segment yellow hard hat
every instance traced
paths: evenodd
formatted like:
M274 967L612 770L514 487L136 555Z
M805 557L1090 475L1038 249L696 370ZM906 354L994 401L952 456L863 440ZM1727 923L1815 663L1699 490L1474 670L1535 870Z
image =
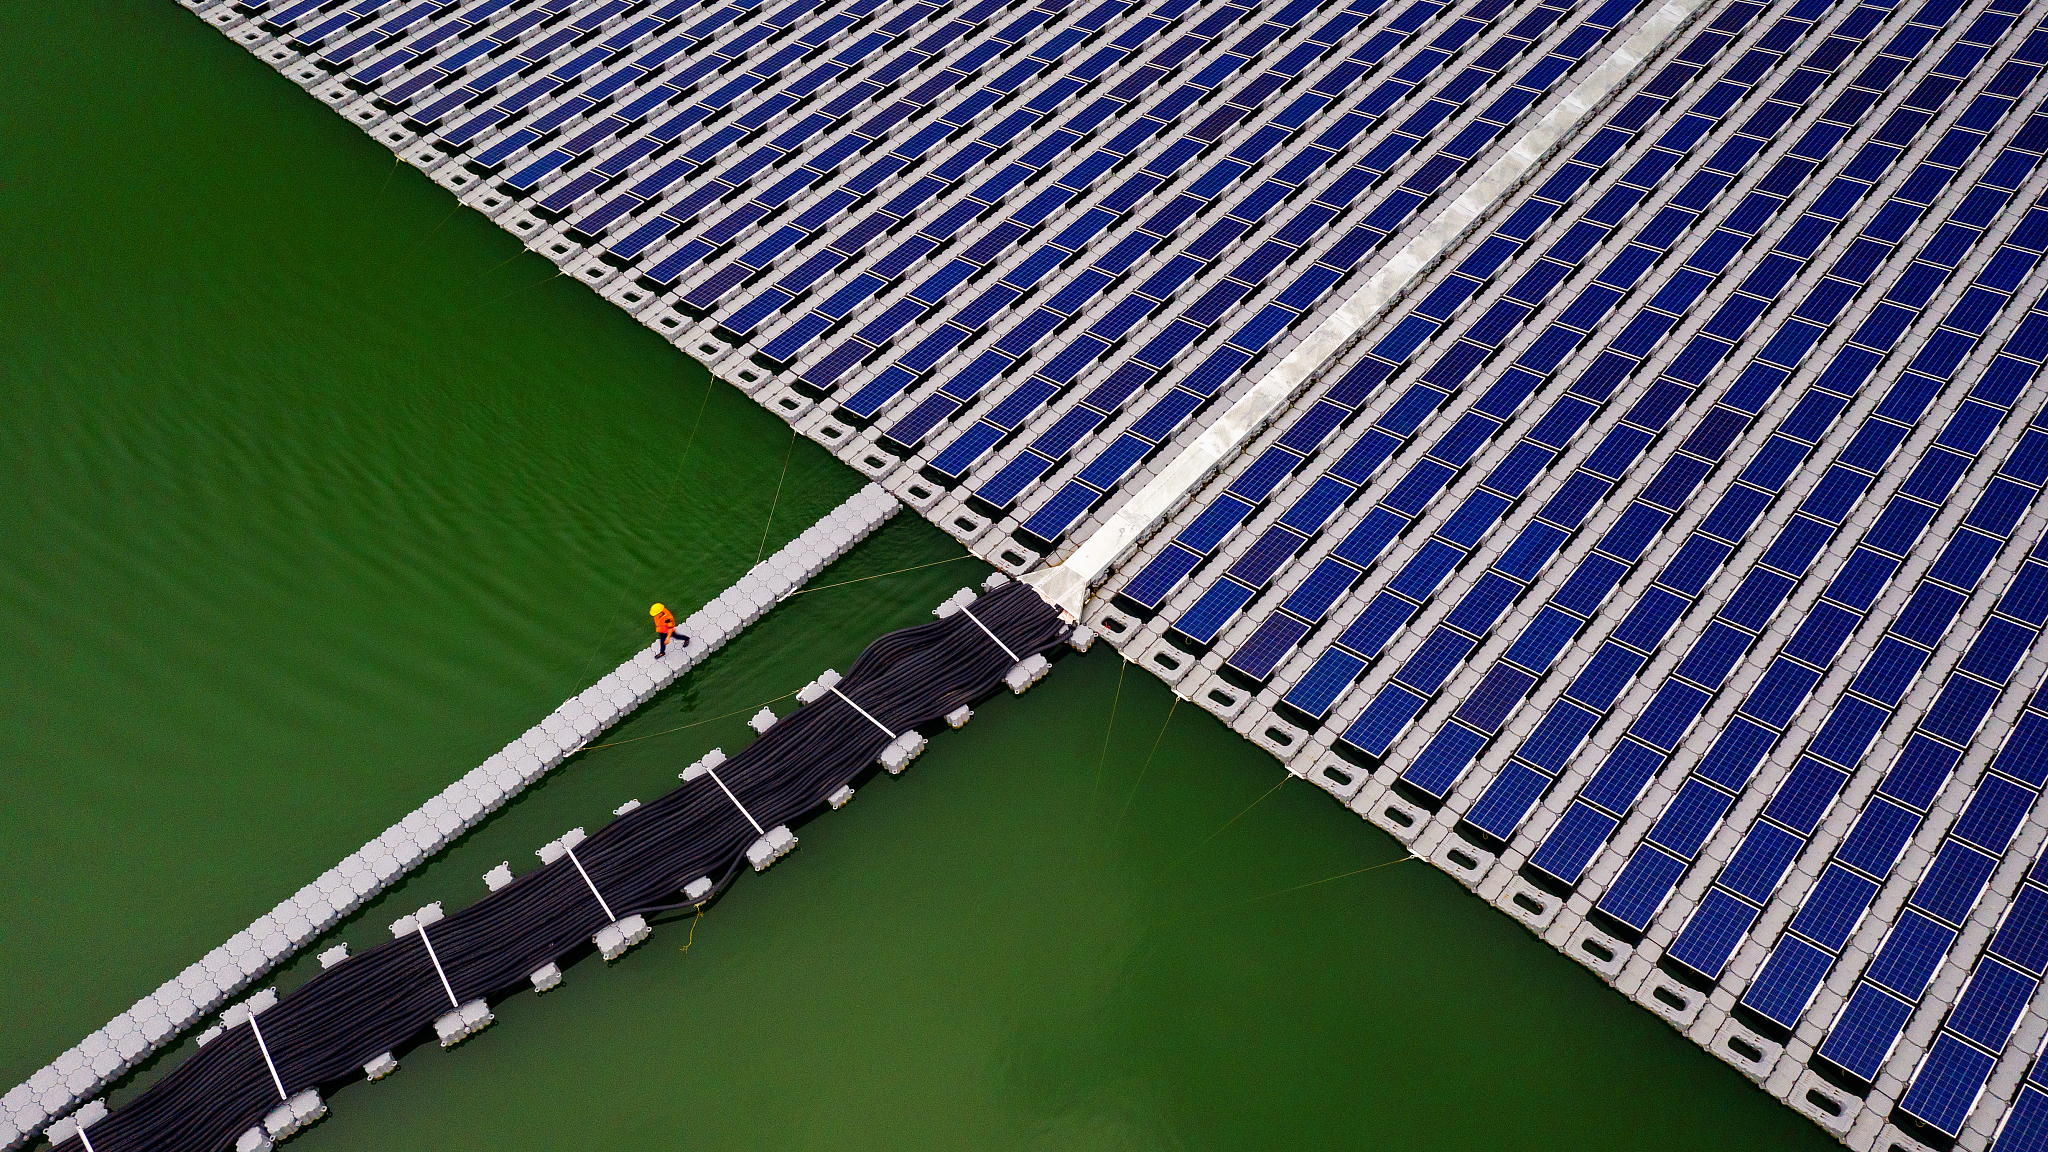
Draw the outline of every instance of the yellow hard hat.
M650 616L659 616L665 609L664 605L657 603L650 608Z

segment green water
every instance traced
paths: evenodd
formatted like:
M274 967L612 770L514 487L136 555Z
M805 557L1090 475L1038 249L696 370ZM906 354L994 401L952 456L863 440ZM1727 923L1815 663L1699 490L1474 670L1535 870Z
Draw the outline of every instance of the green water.
M0 5L0 633L0 972L0 1087L16 1082L510 739L640 641L649 600L694 607L857 487L856 476L515 243L169 0ZM1540 1147L1621 1148L1831 1147L1820 1132L1323 796L1225 729L1099 647L1020 698L995 699L913 766L804 830L801 851L694 922L673 922L618 965L577 964L559 992L507 1001L490 1031L455 1051L415 1050L395 1078L334 1093L331 1116L295 1145L315 1149ZM532 846L672 786L676 769L712 746L744 743L743 718L986 571L965 560L796 599L338 932L363 947L421 902L474 900L491 864L533 867ZM960 557L957 545L906 514L844 559L821 583ZM140 1074L117 1101L191 1049L187 1043Z

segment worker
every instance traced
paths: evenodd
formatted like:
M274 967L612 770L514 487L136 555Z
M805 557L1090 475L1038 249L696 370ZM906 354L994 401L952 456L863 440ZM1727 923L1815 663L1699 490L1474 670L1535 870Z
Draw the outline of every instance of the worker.
M658 658L665 657L666 648L671 638L675 639L679 647L689 644L689 637L676 635L676 620L663 604L655 603L649 610L659 637Z

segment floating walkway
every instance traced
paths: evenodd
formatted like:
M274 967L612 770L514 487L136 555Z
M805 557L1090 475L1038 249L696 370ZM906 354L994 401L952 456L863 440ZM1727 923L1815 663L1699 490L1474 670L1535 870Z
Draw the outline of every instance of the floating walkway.
M2020 0L1519 0L385 0L191 4L206 19L463 199L1227 723L1855 1149L2048 1149L2047 868L2039 793L2048 782L2048 510L2048 387L2048 27Z
M880 762L896 771L923 742L916 729L959 713L1015 676L1046 665L1042 652L1064 641L1071 629L1035 593L1006 579L987 595L966 597L941 621L889 634L870 645L843 676L829 671L805 690L803 707L774 724L734 758L715 751L681 773L682 784L662 797L620 807L618 818L589 835L574 829L540 849L541 866L515 878L504 865L484 878L492 894L453 914L431 904L391 924L392 939L359 955L323 956L323 970L283 998L268 990L224 1013L219 1024L198 1036L200 1049L110 1116L100 1107L81 1111L49 1133L56 1152L234 1148L239 1152L263 1152L325 1114L320 1089L359 1074L376 1080L398 1069L398 1056L431 1028L443 1047L453 1046L492 1023L491 998L526 986L545 993L564 979L559 965L590 946L611 962L650 935L649 917L704 906L749 866L762 870L797 845L790 824L848 800L854 782Z
M893 516L902 505L873 483L831 511L679 625L691 642L658 659L652 643L371 841L0 1098L0 1147L12 1147L76 1107L214 1013L233 997L439 851L708 656Z

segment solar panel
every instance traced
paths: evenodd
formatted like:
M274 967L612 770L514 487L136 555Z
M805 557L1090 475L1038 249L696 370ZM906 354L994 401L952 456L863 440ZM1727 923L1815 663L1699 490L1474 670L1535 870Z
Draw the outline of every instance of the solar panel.
M1874 878L1885 878L1919 824L1919 816L1910 810L1879 797L1873 800L1861 815L1837 851L1837 860Z
M1742 1003L1767 1019L1789 1030L1795 1027L1833 962L1831 955L1798 938L1786 936L1775 947L1754 982L1743 996Z
M1422 693L1434 693L1473 646L1472 639L1447 628L1440 627L1433 630L1396 675L1397 681Z
M1995 960L1981 962L1945 1024L1950 1030L1990 1051L1998 1051L2003 1047L2037 987L2035 979Z
M1711 748L1695 770L1696 775L1733 791L1743 789L1778 737L1777 733L1737 716L1720 732Z
M1950 1136L1959 1135L1963 1124L1982 1091L1994 1064L1994 1058L1946 1034L1937 1036L1906 1094L1899 1101L1902 1110Z
M1332 648L1319 657L1308 673L1283 698L1292 707L1310 716L1319 718L1326 714L1339 695L1351 685L1365 666L1364 661L1340 649Z
M1758 908L1719 889L1711 889L1672 944L1669 954L1672 959L1711 979L1718 977L1758 914Z
M1759 822L1753 826L1722 871L1717 881L1730 891L1760 906L1768 902L1778 883L1804 843L1802 839L1768 822Z
M1957 750L1919 734L1914 734L1880 785L1881 792L1915 808L1926 809L1945 782L1961 754Z
M1692 858L1717 826L1733 800L1727 793L1697 780L1687 780L1650 833L1652 841L1685 859Z
M1597 713L1562 702L1547 714L1515 753L1519 758L1553 775L1581 745L1599 718Z
M1644 656L1610 642L1600 647L1567 692L1574 699L1595 709L1605 711L1644 663Z
M1509 662L1536 673L1545 672L1557 656L1584 625L1584 621L1554 608L1546 607L1534 619L1503 657Z
M1989 948L1991 953L2038 977L2048 972L2048 891L2028 884L2019 890Z
M1896 705L1906 689L1913 681L1930 654L1924 649L1889 636L1882 639L1851 686L1852 690L1886 705Z
M1466 822L1498 840L1506 841L1526 817L1548 787L1551 778L1523 765L1511 763L1492 783L1466 816Z
M1387 643L1414 614L1415 605L1389 592L1383 592L1373 599L1359 617L1340 637L1338 642L1361 656L1370 657L1378 655Z
M1876 883L1836 865L1830 865L1811 889L1791 923L1790 929L1832 952L1839 952L1863 916L1878 888Z
M1484 732L1497 732L1503 722L1523 699L1536 682L1536 677L1513 666L1502 664L1490 669L1459 708L1455 716L1462 722Z
M1995 775L1986 775L1950 834L1995 855L2003 853L2036 799L2034 792Z
M1866 978L1909 1000L1917 1001L1955 938L1955 930L1909 910L1900 917L1866 970Z
M1639 931L1645 929L1661 907L1684 870L1685 862L1646 843L1634 852L1598 904L1600 910Z
M1995 770L2037 789L2048 782L2048 718L2033 711L2023 715L1994 762Z
M1974 905L1997 862L1995 858L1952 840L1943 845L1912 898L1911 905L1959 927Z
M1371 755L1382 756L1425 703L1425 698L1397 686L1391 686L1374 699L1342 735L1345 742Z
M1894 1046L1912 1009L1911 1005L1868 983L1862 983L1856 987L1817 1053L1844 1070L1867 1082L1873 1081Z
M2041 1152L2048 1149L2048 1094L2029 1086L2023 1087L1999 1130L1997 1139L1992 1147L1994 1152Z
M1435 797L1446 795L1483 745L1486 738L1468 728L1452 723L1444 726L1402 774L1402 779Z
M1529 861L1531 866L1567 884L1576 884L1586 866L1616 825L1615 819L1584 804L1574 803L1565 812Z
M1662 756L1644 745L1627 740L1619 742L1581 792L1581 798L1618 817L1626 814L1642 791L1663 764Z
M1267 618L1229 661L1229 666L1255 679L1263 680L1270 675L1274 667L1308 631L1308 624L1283 613L1277 613Z
M1198 554L1205 555L1210 552L1229 530L1244 520L1254 510L1252 505L1233 496L1225 495L1218 498L1176 537L1176 542Z
M1818 682L1819 673L1781 657L1773 663L1742 706L1742 712L1771 727L1782 728Z
M1201 557L1194 552L1177 544L1167 548L1122 589L1122 595L1145 607L1155 607L1199 564Z
M1175 630L1201 643L1211 641L1221 629L1255 594L1253 589L1235 581L1226 580L1218 583L1174 623Z

